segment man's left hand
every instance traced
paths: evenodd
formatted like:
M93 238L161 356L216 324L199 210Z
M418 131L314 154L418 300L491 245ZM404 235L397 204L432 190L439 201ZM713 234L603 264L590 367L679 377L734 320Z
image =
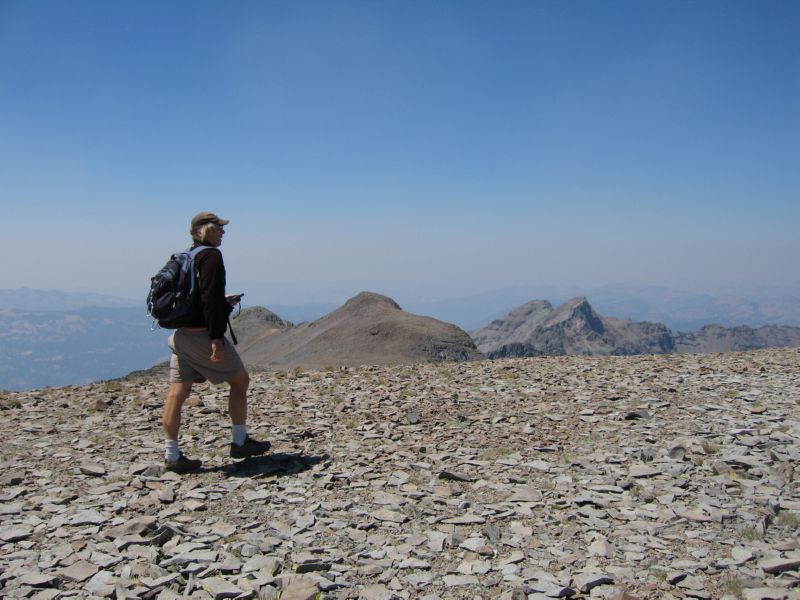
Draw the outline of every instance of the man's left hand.
M212 353L210 358L211 362L218 363L223 361L224 355L224 348L222 339L216 339L211 341Z

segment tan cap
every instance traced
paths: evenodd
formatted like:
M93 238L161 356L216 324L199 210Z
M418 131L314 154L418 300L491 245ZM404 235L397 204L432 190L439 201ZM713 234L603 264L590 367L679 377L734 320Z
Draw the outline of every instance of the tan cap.
M191 225L191 231L193 232L201 226L208 223L212 223L223 226L228 224L230 220L222 219L212 212L200 212L192 218Z

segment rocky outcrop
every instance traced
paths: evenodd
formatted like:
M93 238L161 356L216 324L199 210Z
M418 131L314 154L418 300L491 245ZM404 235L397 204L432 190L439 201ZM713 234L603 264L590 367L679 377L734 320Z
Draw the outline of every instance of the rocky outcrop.
M547 301L535 301L515 309L504 319L496 321L489 326L473 333L479 349L493 358L516 356L568 355L627 355L672 352L675 346L670 331L662 324L606 318L598 314L591 306L585 297L577 297L555 309Z
M529 340L537 326L554 310L552 304L546 300L533 300L515 309L502 319L495 320L487 326L472 333L476 346L483 352L487 354L500 349L503 345L524 344Z
M403 311L397 303L388 297L369 292L363 292L349 300L340 308L313 322L307 323L260 338L241 351L242 358L249 365L259 368L306 366L378 365L470 360L482 358L470 336L458 327L429 317L419 316Z
M271 311L263 307L258 306L244 309L232 319L231 324L239 342L238 351L243 352L266 337L292 328L293 324L282 319Z

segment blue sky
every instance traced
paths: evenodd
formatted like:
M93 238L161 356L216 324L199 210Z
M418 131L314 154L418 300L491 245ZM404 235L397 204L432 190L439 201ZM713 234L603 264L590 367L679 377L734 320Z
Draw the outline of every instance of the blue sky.
M434 298L525 284L598 285L622 281L703 290L730 284L761 286L796 283L800 208L800 5L796 2L533 2L407 1L363 2L54 2L3 0L0 4L0 200L6 220L4 243L14 257L0 266L3 287L57 288L139 297L169 253L186 245L188 221L199 210L212 210L231 220L224 246L230 291L245 291L253 301L281 303L339 301L364 288L406 298Z

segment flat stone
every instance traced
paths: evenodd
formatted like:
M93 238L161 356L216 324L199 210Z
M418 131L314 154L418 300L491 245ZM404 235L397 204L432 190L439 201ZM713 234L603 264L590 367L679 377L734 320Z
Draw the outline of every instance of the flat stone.
M43 589L30 596L31 600L53 600L58 597L62 595L61 590L55 589Z
M9 526L0 528L0 540L7 542L15 542L24 540L30 537L33 533L33 528L27 525L20 525L18 526Z
M734 561L736 565L741 565L753 559L754 555L750 549L741 547L734 547L731 551L731 556Z
M359 600L393 600L396 596L394 592L384 585L378 584L380 585L369 585L360 590L358 596Z
M520 465L542 473L548 473L553 468L552 464L548 462L543 460L538 459L532 461L526 462Z
M702 580L697 576L689 575L690 576L683 577L678 580L676 584L679 587L684 589L697 591L704 589L704 584Z
M635 464L630 467L628 475L631 477L638 478L648 478L663 474L660 470L645 464Z
M380 509L372 513L372 517L378 520L386 522L390 522L400 524L404 523L408 520L407 516L401 513L387 509Z
M475 560L463 560L456 569L460 573L466 575L482 575L487 573L491 570L492 566L489 561Z
M305 576L295 576L287 579L280 595L280 600L315 600L319 591L319 587L315 581Z
M93 525L99 525L108 521L108 517L107 517L98 511L89 509L90 510L80 510L75 513L70 520L70 524L74 526Z
M743 590L743 595L746 600L783 600L787 598L792 598L797 596L791 596L786 588L772 587L760 587L756 588L751 588Z
M477 515L471 514L466 514L446 519L441 522L449 524L461 525L480 524L487 522L485 518Z
M416 411L408 411L406 414L407 423L414 425L419 423L421 419L420 413Z
M175 496L174 489L170 486L165 486L160 490L158 492L158 497L159 501L166 504L171 503L175 501Z
M293 570L298 574L321 571L328 571L331 567L331 562L311 553L300 553L294 557Z
M613 557L613 549L606 539L607 538L602 537L594 540L589 546L587 550L589 556L597 556L607 558Z
M24 510L22 502L15 502L13 503L0 503L0 514L5 516L10 515L22 514L23 510Z
M17 581L21 584L37 588L52 587L58 584L58 577L52 574L43 573L38 571L30 571L21 576Z
M497 562L501 566L509 564L514 564L522 562L525 560L525 553L521 551L513 551L509 556L501 559Z
M472 552L478 552L479 550L487 545L487 539L480 537L470 537L460 544L459 547L468 550Z
M227 598L233 598L239 596L244 591L232 583L221 577L211 577L201 580L201 588L208 593L215 600L221 600Z
M160 562L159 566L163 568L168 568L174 566L187 565L192 563L207 564L216 562L217 558L217 551L193 551L189 552L183 553Z
M614 584L614 579L607 575L591 573L586 573L575 576L573 579L573 584L581 593L587 593L599 585Z
M510 502L540 502L542 499L541 491L531 486L522 486L515 489L511 496L505 501Z
M104 570L99 571L87 581L83 584L83 588L95 596L106 597L110 597L115 593L117 585L117 579L112 572Z
M681 571L671 571L666 574L666 582L672 585L676 585L680 582L684 580L689 574Z
M796 570L800 568L800 555L794 555L784 558L771 558L760 561L758 564L766 573L775 574Z
M270 499L271 495L269 491L265 489L249 490L250 489L243 491L243 497L248 503L266 501Z
M108 529L103 532L104 536L110 539L113 539L127 535L144 535L147 531L157 529L158 520L154 517L137 517L127 520L122 524Z
M442 578L443 583L447 587L470 586L478 585L479 581L478 577L471 575L447 575Z
M465 482L472 482L476 479L466 474L461 473L457 473L449 471L442 471L438 475L439 479L445 480Z
M436 531L432 531L427 534L430 541L428 542L427 547L431 550L435 552L442 552L444 548L445 542L447 539L448 535L444 533Z
M174 573L158 578L152 579L148 577L142 577L140 580L141 584L145 586L150 589L160 588L173 582L182 576L178 573Z
M107 472L105 467L103 465L96 463L82 463L79 468L80 472L84 474L89 476L98 477L105 476Z
M423 560L415 558L409 558L402 561L398 564L397 568L403 570L411 569L420 570L427 570L431 569L431 564Z
M59 575L66 579L80 583L89 579L97 573L99 569L96 565L84 560L80 560L67 567L58 571Z
M281 570L281 563L277 558L263 555L255 555L247 560L243 565L241 569L243 573L249 573L258 571L262 571L272 576L276 575Z

